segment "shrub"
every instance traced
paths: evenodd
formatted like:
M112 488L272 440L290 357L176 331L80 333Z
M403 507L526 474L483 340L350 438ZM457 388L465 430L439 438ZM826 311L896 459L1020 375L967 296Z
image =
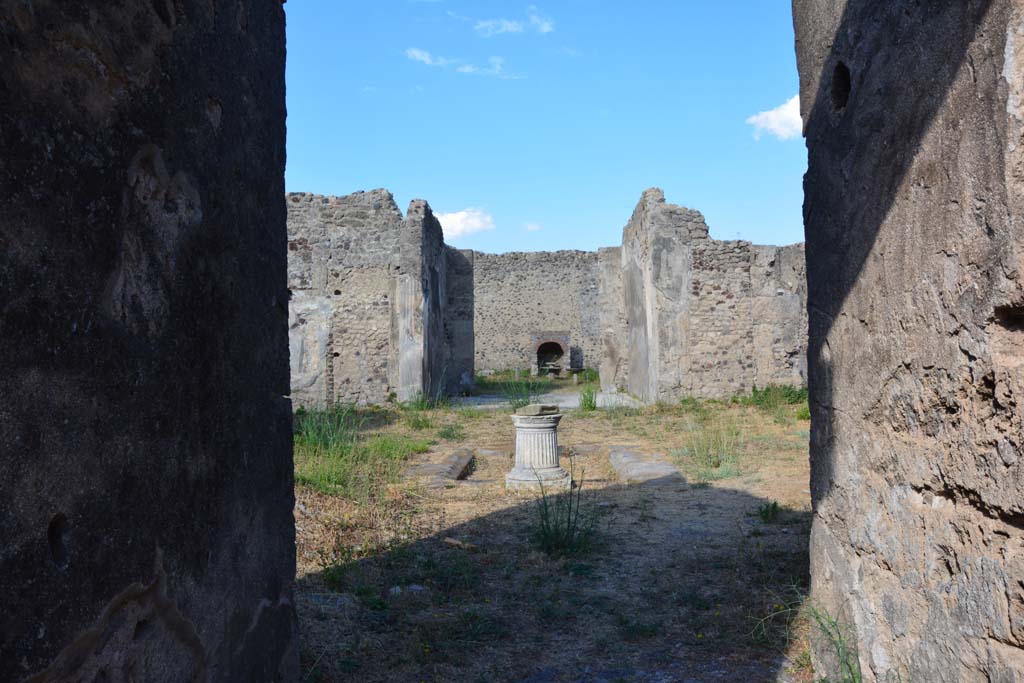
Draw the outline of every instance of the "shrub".
M585 368L580 374L580 381L590 384L591 383L600 383L600 378L599 373L597 370L590 368Z
M580 393L580 399L579 406L581 411L586 412L591 412L597 410L597 393L595 389L591 388L585 388Z
M797 419L806 421L811 419L811 415L808 403L805 403L799 407L796 415Z

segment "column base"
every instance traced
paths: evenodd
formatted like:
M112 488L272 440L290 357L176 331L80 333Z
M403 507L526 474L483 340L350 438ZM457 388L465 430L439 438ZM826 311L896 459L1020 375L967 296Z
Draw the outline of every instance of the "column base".
M526 471L514 469L506 475L506 490L510 492L525 492L540 493L543 489L543 493L561 493L571 489L572 481L571 475L563 469L559 468L540 471Z

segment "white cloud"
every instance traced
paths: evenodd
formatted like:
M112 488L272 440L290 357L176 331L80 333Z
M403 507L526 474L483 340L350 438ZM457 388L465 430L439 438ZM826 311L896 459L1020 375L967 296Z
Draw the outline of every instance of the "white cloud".
M523 226L526 231L530 232L534 232L542 230L544 228L540 224L532 223L528 223Z
M468 208L461 211L451 213L437 214L436 217L441 224L446 238L456 238L461 236L495 229L493 216L478 208Z
M427 51L417 48L408 48L405 52L406 57L411 60L431 67L453 67L457 73L495 77L506 80L519 80L520 76L506 72L504 68L505 59L497 56L489 58L487 67L462 62L462 60L445 58L436 56Z
M524 27L522 22L499 18L501 19L482 20L477 22L474 27L474 31L484 37L489 37L506 33L521 33Z
M517 79L521 77L504 72L504 59L500 57L491 57L488 61L489 66L483 67L471 64L465 64L457 67L456 71L463 74L470 74L495 77L503 79Z
M550 33L555 31L555 24L551 18L540 14L536 6L529 7L529 20L532 26L540 33L545 34Z
M765 131L781 140L788 140L802 135L802 120L800 114L799 96L795 96L777 108L759 113L746 119L746 123L755 127L754 137L759 140Z
M409 48L405 51L405 55L411 60L425 64L429 66L445 66L451 64L452 60L440 57L437 57L426 51L418 48Z

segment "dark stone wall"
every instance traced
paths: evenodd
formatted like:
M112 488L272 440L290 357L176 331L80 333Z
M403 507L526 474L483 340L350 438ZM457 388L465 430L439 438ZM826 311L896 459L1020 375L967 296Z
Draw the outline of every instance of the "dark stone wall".
M0 398L0 658L0 680L93 681L289 681L298 673L291 588L295 572L287 329L285 202L284 14L280 1L180 0L67 2L0 0Z
M445 375L446 391L451 394L457 394L472 387L474 380L475 347L474 318L475 297L474 286L474 252L470 250L460 250L450 247L445 247L447 276L447 302L444 325L445 345L447 349Z
M1024 681L1024 347L1024 229L1019 221L1024 212L1024 33L1024 8L1011 0L936 2L873 0L795 0L794 12L809 167L805 182L805 216L810 328L808 357L812 418L812 603L838 621L853 645L865 681ZM840 666L825 638L815 637L817 675L836 679Z

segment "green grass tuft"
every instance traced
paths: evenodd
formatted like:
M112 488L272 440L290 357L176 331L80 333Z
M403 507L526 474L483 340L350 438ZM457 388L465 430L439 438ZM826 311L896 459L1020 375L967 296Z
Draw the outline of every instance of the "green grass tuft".
M451 441L462 441L466 437L464 428L458 424L445 424L438 432L438 436L439 438Z
M579 409L583 412L594 412L597 408L597 393L595 389L591 388L585 388L580 393L580 400Z
M551 494L542 487L540 496L537 501L533 533L533 538L538 548L553 558L561 558L579 556L592 549L596 536L598 515L592 500L583 500L583 490L584 480L581 472L579 485L565 493ZM574 477L574 467L570 466L570 474Z
M759 506L758 511L759 518L765 523L774 523L778 518L781 511L781 507L777 501L770 501Z
M328 494L335 494L357 500L366 500L377 496L384 487L396 481L405 460L412 454L426 452L430 445L425 441L397 435L376 435L364 438L360 433L365 423L360 411L351 406L335 406L321 411L297 411L294 420L294 453L296 481Z

